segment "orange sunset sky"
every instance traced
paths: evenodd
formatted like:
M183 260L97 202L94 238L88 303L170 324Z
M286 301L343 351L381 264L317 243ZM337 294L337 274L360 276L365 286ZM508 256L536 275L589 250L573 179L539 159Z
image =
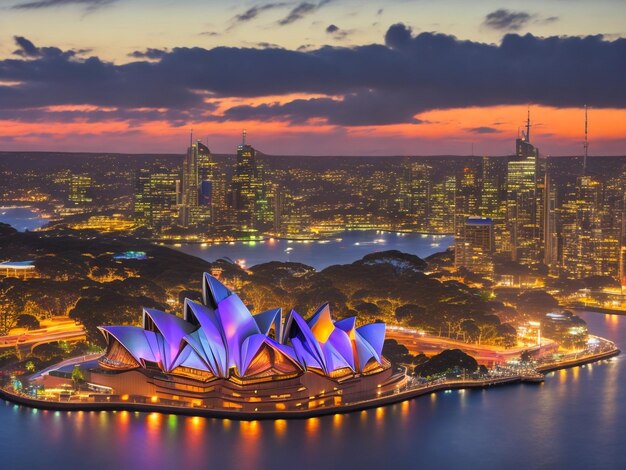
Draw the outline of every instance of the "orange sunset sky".
M626 155L626 44L624 24L626 1L598 0L592 9L583 0L439 2L433 0L361 2L352 0L290 2L162 0L0 0L0 150L41 150L98 152L183 153L191 130L215 152L233 152L245 127L251 143L265 153L297 155L414 155L452 154L501 155L513 152L514 142L530 108L532 122L531 139L545 155L581 155L584 136L584 105L589 105L590 155Z

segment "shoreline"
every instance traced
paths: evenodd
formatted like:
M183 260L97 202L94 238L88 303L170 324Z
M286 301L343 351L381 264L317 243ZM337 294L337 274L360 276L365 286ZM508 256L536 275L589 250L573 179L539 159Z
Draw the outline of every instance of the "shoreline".
M236 410L183 407L143 403L115 402L66 402L42 400L14 393L0 387L0 398L12 403L32 408L62 411L112 411L155 412L168 414L248 421L255 420L301 419L356 412L386 406L413 399L429 394L449 390L472 389L485 389L493 387L524 383L538 384L544 381L544 374L558 370L575 367L615 357L622 352L616 347L611 350L592 355L537 367L538 375L517 375L491 378L482 380L470 379L451 380L435 383L422 387L417 387L389 395L338 406L306 410L241 412Z

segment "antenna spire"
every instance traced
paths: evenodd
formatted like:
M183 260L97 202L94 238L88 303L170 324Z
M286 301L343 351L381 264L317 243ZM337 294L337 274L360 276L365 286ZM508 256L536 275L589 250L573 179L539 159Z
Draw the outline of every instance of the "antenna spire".
M526 135L526 140L529 144L530 142L530 129L531 125L530 120L530 107L528 107L527 116Z
M586 105L584 106L585 114L584 139L584 146L583 169L583 177L586 173L587 166L588 150L589 145L588 138L588 106Z
M190 148L193 144L193 127L190 131Z
M243 129L242 134L242 145L245 146L246 144L247 130L245 129Z

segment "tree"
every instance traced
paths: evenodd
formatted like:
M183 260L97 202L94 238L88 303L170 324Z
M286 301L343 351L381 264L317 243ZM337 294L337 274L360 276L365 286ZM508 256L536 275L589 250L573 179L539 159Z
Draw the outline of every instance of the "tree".
M17 325L18 318L22 312L24 304L23 296L20 288L21 284L19 280L11 278L5 278L0 283L0 336L4 336L8 334L10 330Z
M472 373L478 369L478 364L476 360L459 349L448 349L432 357L428 361L416 366L414 370L417 375L424 377L443 374L455 369L460 370L465 370Z
M75 365L72 371L71 376L72 379L76 387L81 383L85 381L85 379L84 375L82 371L78 365Z
M517 300L517 309L523 313L534 314L544 314L559 308L559 302L550 294L544 291L538 290L540 291L528 291L520 294Z
M40 324L36 317L32 315L28 314L23 314L18 316L16 323L16 327L27 328L25 329L32 330L40 328Z
M413 356L409 354L409 352L407 348L393 339L385 339L383 347L383 354L392 364L396 365L402 363L411 363L413 360Z

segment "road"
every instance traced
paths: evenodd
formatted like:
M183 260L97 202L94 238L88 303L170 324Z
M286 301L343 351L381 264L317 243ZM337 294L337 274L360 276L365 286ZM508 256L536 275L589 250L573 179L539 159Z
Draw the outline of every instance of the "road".
M32 348L38 345L56 341L77 341L85 338L85 333L83 327L77 324L71 319L67 317L55 317L52 319L41 322L43 327L39 329L26 331L5 336L0 337L0 348L14 348L17 346L21 352L30 352Z
M414 329L389 326L386 332L386 339L394 339L405 346L411 354L423 353L427 355L432 355L437 354L446 349L461 349L468 354L474 357L479 364L483 364L487 366L492 366L496 364L502 364L512 359L518 358L523 350L538 351L539 347L528 347L524 346L507 349L503 349L497 346L469 344L454 340L426 334L422 334ZM548 339L543 339L541 349L542 354L556 351L557 347L556 343Z

